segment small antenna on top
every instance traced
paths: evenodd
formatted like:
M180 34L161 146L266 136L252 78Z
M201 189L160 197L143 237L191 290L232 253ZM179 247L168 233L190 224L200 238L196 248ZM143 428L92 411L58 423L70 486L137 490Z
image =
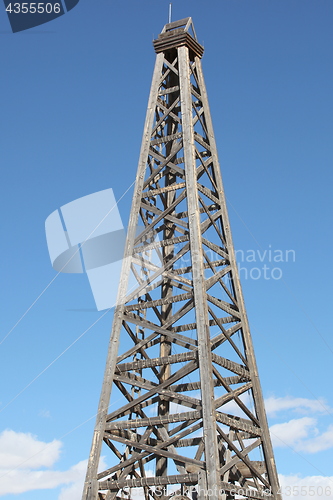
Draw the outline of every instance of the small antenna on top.
M169 24L171 23L172 11L172 3L170 3L169 6Z

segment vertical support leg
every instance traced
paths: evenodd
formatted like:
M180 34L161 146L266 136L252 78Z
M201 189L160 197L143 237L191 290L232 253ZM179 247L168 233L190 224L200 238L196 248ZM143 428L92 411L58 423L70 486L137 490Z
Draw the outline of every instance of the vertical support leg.
M204 286L205 280L202 253L202 238L200 224L200 216L197 187L196 164L194 145L194 134L192 112L192 101L190 75L190 66L188 48L179 46L178 51L180 87L182 118L182 125L187 193L189 228L191 252L195 310L197 327L199 366L200 373L203 421L203 429L205 445L205 456L207 476L207 486L213 493L210 500L217 500L220 483L220 479L216 465L219 461L214 402L214 391L211 371L212 367L211 347L208 316L208 310Z

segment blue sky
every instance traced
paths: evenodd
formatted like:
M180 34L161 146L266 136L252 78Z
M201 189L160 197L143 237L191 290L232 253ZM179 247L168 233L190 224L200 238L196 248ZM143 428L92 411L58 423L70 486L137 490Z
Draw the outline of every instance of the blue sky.
M79 500L101 386L112 315L96 311L86 275L59 275L42 294L56 274L50 265L43 224L51 212L78 198L111 187L118 201L135 179L145 111L155 57L151 43L168 20L168 1L153 0L114 2L110 0L82 0L72 11L51 23L13 35L4 9L0 11L1 123L1 301L0 498L24 500ZM306 498L333 497L333 399L331 387L333 356L331 311L332 289L332 167L333 97L332 30L333 4L331 0L180 0L173 2L173 19L192 16L200 43L205 47L203 64L235 243L240 260L242 281L281 482L287 499L288 485L305 486ZM131 190L119 202L119 210L126 225L131 201ZM331 495L320 495L320 487L330 487ZM278 254L282 262L273 261Z

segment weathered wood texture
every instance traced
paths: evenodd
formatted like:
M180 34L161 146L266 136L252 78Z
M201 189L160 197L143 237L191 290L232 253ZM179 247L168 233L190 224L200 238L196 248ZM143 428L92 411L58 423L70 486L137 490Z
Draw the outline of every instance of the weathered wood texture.
M188 489L199 488L198 499L206 498L202 488L210 490L209 500L229 499L235 491L241 496L255 499L272 498L279 500L277 476L251 338L236 263L207 97L201 67L202 48L197 42L191 18L167 24L153 46L158 51L149 100L121 277L104 379L82 500L130 498L136 494L130 489L142 487L145 500L165 499L170 493L169 484L179 488L183 497L191 497ZM108 468L98 472L100 454L107 455ZM104 441L107 451L101 450Z

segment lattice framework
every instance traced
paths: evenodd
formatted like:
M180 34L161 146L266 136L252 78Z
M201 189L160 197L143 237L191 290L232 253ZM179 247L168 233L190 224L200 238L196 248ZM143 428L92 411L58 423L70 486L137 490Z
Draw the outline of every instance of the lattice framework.
M211 490L210 499L231 498L233 491L246 498L279 498L277 476L250 333L238 275L208 102L201 66L202 47L197 42L191 18L165 25L154 45L157 55L143 137L124 260L104 380L83 496L83 500L131 498L140 486L146 500L153 500L170 495L167 485L180 488L181 494L195 497L194 489L199 489L199 497L204 498L203 491ZM103 441L114 457L106 470L97 472ZM113 399L124 401L115 409L108 409L111 387Z

